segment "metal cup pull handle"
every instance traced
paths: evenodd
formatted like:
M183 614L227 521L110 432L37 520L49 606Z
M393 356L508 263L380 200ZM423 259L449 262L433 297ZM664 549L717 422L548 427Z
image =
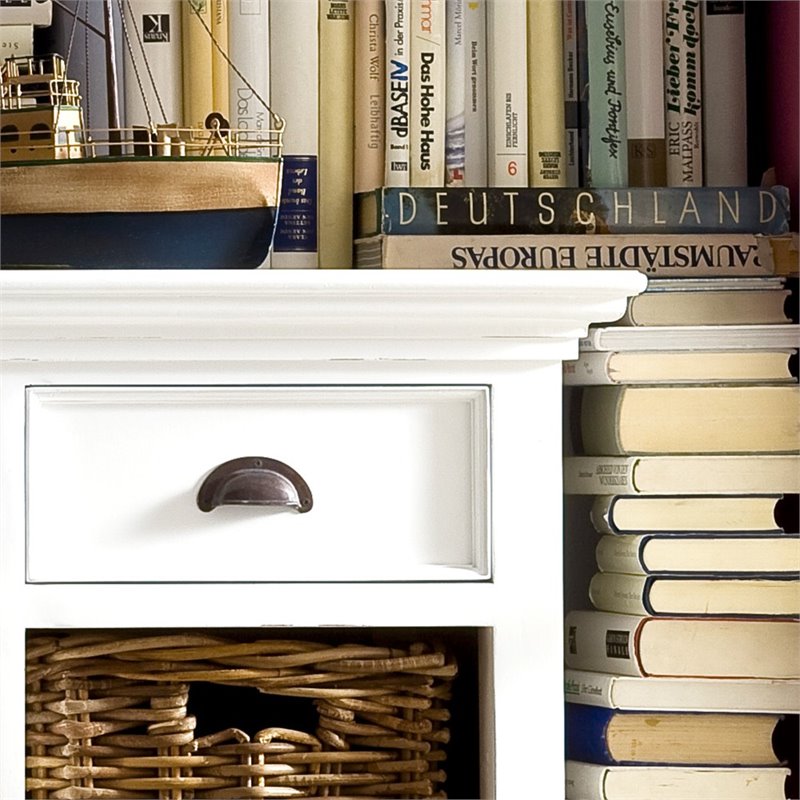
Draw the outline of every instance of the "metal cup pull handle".
M243 457L228 461L214 468L204 480L198 492L197 505L203 512L208 512L221 505L256 505L291 508L302 514L312 509L313 501L311 491L304 479L291 467L277 460L263 457Z

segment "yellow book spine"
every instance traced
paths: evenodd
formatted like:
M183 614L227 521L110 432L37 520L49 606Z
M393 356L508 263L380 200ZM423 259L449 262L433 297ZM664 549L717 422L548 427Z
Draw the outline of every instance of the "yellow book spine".
M224 114L227 119L231 119L229 101L229 67L223 53L229 53L228 12L228 0L213 0L212 11L212 33L217 46L212 45L212 70L213 102L214 110Z
M564 81L563 58L562 7L561 0L528 0L528 84L529 106L529 184L534 187L555 187L566 186L566 134L564 110Z

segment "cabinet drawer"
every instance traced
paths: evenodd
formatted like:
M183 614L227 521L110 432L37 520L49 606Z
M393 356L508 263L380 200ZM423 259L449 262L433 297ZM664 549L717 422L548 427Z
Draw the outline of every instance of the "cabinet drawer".
M190 582L478 580L490 578L489 503L490 392L487 386L381 386L114 387L36 386L27 389L27 578L29 582ZM278 460L298 472L314 496L309 512L261 505L221 505L206 513L198 507L198 491L217 466L244 457Z

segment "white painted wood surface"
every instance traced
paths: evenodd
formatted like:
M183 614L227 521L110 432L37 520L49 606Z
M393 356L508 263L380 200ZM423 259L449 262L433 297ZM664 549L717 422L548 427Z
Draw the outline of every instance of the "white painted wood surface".
M469 627L481 629L480 682L482 797L528 797L534 772L538 797L556 798L563 793L561 473L561 359L576 357L578 339L590 321L608 321L622 315L626 297L644 289L644 276L632 272L452 273L332 273L314 271L290 273L0 273L0 318L2 369L0 431L0 798L24 797L24 634L28 628L121 627L274 627L299 626ZM211 395L214 419L224 417L227 391L240 396L272 386L304 387L313 398L302 417L329 414L332 399L342 386L413 387L414 402L367 409L369 435L406 446L397 430L410 421L417 427L403 464L408 468L426 444L427 476L445 472L441 454L451 448L474 456L481 429L481 403L454 404L455 414L439 433L440 413L463 387L490 387L488 482L477 465L438 477L440 488L458 485L457 498L473 496L473 509L452 512L480 543L481 515L488 509L491 526L491 580L460 580L288 583L248 582L69 583L33 583L26 580L26 536L36 549L39 532L59 529L61 557L33 549L32 574L50 559L45 575L59 572L72 557L70 547L97 547L98 528L80 544L96 507L84 509L88 490L81 484L109 461L108 472L147 470L160 445L192 438L190 419ZM152 427L138 436L122 430L122 445L133 449L129 458L117 461L111 434L119 428L116 412L101 421L112 398L141 390L128 387L147 387L148 402L131 404L131 413L149 418L148 403L176 392L186 402L187 416L168 414L170 430L157 438ZM223 456L224 422L215 452L174 485L165 486L144 512L130 497L124 500L125 513L139 516L119 523L131 545L149 529L161 549L159 514L179 498L190 499L195 482ZM405 534L412 520L434 520L441 510L405 476L402 495L393 508L368 509L376 528L393 525L398 511ZM464 561L463 543L433 539L409 550L411 567L421 570L440 548ZM216 509L195 526L183 519L188 560L195 540L212 538ZM56 484L64 470L82 498L72 507ZM347 537L350 522L337 517L332 535ZM366 438L358 445L373 455L381 449ZM98 428L92 432L92 403L99 403ZM79 439L73 464L63 450ZM53 452L54 469L42 465L46 452ZM112 541L102 556L112 558L118 543ZM69 406L67 396L91 402ZM27 458L33 479L26 488ZM200 457L203 444L191 445Z

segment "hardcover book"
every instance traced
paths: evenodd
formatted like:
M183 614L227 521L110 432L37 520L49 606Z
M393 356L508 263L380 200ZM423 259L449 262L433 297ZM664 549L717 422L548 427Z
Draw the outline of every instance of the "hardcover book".
M561 0L528 0L528 60L527 64L528 100L529 185L535 187L553 187L566 186L564 95L564 56Z
M387 186L407 186L411 184L409 119L410 107L410 50L409 27L410 6L408 0L386 0L386 35L385 39L386 55L386 99L385 104L386 116L385 129L386 141L385 164L385 182Z
M664 106L664 85L662 33L662 8L659 2L636 0L624 4L625 25L627 138L628 144L628 183L632 186L666 186L666 148ZM746 175L739 185L747 185Z
M486 26L487 34L488 184L495 187L526 186L528 182L528 125L527 50L527 0L502 0L502 2L486 2Z
M625 18L623 0L608 0L604 2L589 1L585 4L589 78L589 159L590 185L594 187L622 187L628 185L627 109L625 54Z
M270 103L287 122L284 137L284 159L280 206L272 249L271 267L275 269L317 268L318 264L318 176L319 130L318 81L319 54L318 37L319 3L314 0L269 0L270 41L269 46L271 84L270 89Z
M757 494L772 495L779 493L800 494L800 456L783 454L760 455L726 455L580 456L567 456L562 463L565 494L592 495L730 495Z
M131 126L169 124L180 125L182 118L183 85L182 80L182 17L180 0L129 0L124 7L125 26L141 47L124 48L123 91L126 125Z
M754 350L668 350L616 352L612 351L580 352L578 359L562 362L564 386L620 385L625 384L664 384L782 382L797 382L797 349Z
M701 9L701 0L664 0L664 69L665 115L667 146L667 186L702 186L704 182L702 121L703 117Z
M665 575L634 575L612 572L597 572L590 581L589 598L593 606L598 610L625 614L681 616L685 615L740 616L769 618L782 617L797 617L800 613L800 582L795 575L778 577L740 577L695 575L689 576Z
M637 535L604 534L598 541L595 552L597 566L602 572L621 573L629 575L692 574L739 576L775 575L800 576L800 536L793 534L768 535L763 533L712 533L703 531L687 533L652 533Z
M800 680L685 678L660 678L620 675L567 668L565 672L565 697L568 702L611 708L632 709L651 711L707 711L800 714Z
M410 144L411 186L442 187L445 181L446 76L445 65L445 0L409 0L410 6Z
M578 36L576 0L562 0L563 70L565 137L565 185L569 187L577 187L582 185L581 174L580 135L580 88L578 70Z
M747 68L745 33L745 3L728 0L708 0L702 4L702 70L703 104L704 175L706 184L717 186L732 186L747 183L748 170L747 145Z
M800 453L800 388L796 385L773 385L749 384L740 386L712 385L665 386L590 386L582 391L580 423L582 443L586 455L726 453Z
M744 800L785 800L784 783L791 770L784 767L712 767L690 766L601 765L568 760L566 764L566 800L638 800L643 797L649 800Z
M630 497L611 495L598 496L594 501L590 512L592 524L598 532L624 534L652 531L665 532L723 531L727 532L800 533L798 495L770 494L762 495L682 497Z
M487 115L487 50L486 27L486 0L468 0L463 6L464 20L463 26L465 43L465 108L464 131L464 186L488 186Z
M741 766L776 766L780 763L773 748L772 737L781 717L777 714L730 714L726 713L631 711L567 702L565 720L567 759L599 764L649 764Z
M700 279L654 279L648 282L647 292L628 299L626 313L614 324L631 326L652 325L717 325L786 324L792 322L788 312L788 301L792 293L783 277L772 278Z
M220 109L215 109L214 98L214 79L213 75L214 47L208 31L212 29L212 0L186 0L182 6L183 125L202 129L209 114Z
M800 342L800 328L795 324L768 324L764 325L634 326L600 325L590 326L586 336L579 340L580 352L603 351L711 350L773 349L796 348Z
M602 234L668 234L743 233L775 236L788 232L790 220L789 193L787 187L776 186L770 188L738 187L587 189L563 188L428 188L384 187L356 195L356 237L361 238L381 233L412 235L451 234L552 234L575 233Z
M660 617L614 613L595 610L574 610L567 614L565 622L565 658L567 668L641 676L800 679L800 662L797 657L800 647L800 620L777 618Z
M383 0L359 0L354 7L355 16L354 73L354 192L368 191L383 185L385 160L385 5Z
M468 57L465 24L465 15L467 0L446 0L445 9L446 54L445 63L446 84L445 93L445 186L463 186L465 179L465 123L467 103L468 77L467 69Z

